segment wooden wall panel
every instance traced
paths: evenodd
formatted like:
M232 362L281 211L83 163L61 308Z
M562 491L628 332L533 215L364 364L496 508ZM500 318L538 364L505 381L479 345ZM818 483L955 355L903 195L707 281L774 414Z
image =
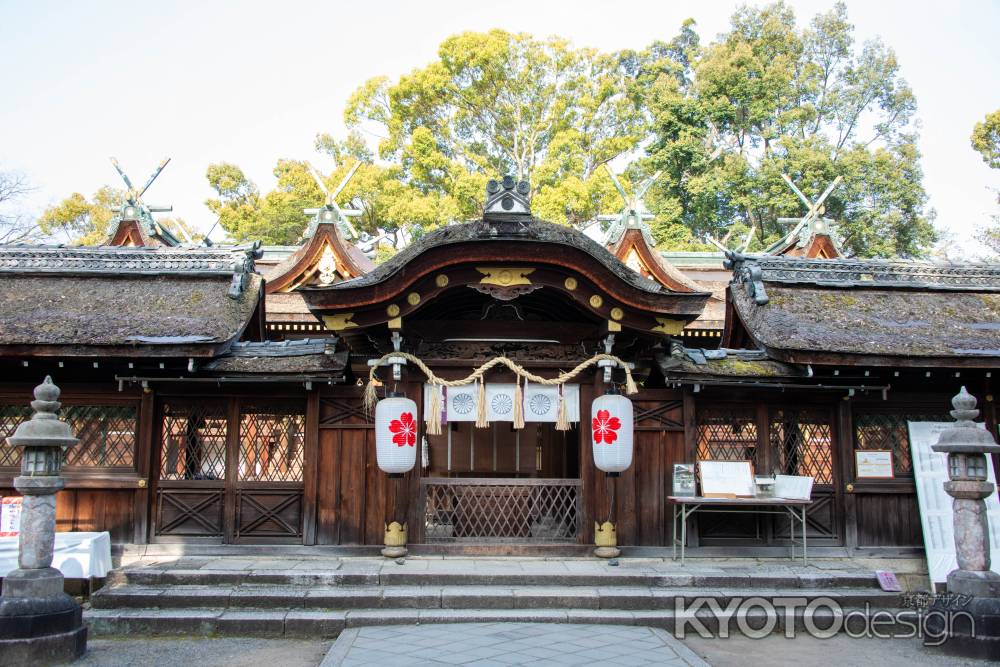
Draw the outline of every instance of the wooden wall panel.
M685 445L683 403L680 393L664 390L647 390L633 397L635 424L633 465L615 481L615 512L618 540L620 545L640 545L663 546L669 544L669 534L666 498L671 487L672 463L685 461ZM600 480L596 487L599 493L606 483ZM589 436L586 440L589 447Z
M397 482L390 479L377 467L374 426L362 409L360 388L344 387L320 398L320 422L316 500L316 539L318 544L356 545L361 544L382 544L386 520L393 518L406 522L409 509L409 497L416 492L411 475ZM407 395L419 396L419 383L407 388Z
M133 538L134 491L118 489L67 489L57 493L56 518L56 530L60 532L82 531L93 532L109 531L113 543L129 543ZM0 488L0 496L21 496L13 487Z
M339 460L343 430L324 429L320 431L317 458L316 517L316 544L335 544L339 542L337 519L337 511L340 483L337 461Z
M898 494L894 493L864 494L855 494L855 502L857 509L857 524L858 546L908 546L919 547L923 545L922 532L916 494Z

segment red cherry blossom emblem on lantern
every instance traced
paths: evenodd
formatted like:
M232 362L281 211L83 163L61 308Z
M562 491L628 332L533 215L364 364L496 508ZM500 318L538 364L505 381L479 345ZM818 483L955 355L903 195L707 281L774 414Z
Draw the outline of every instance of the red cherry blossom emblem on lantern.
M621 420L617 417L611 417L609 410L599 410L596 417L592 419L593 436L595 443L601 443L612 444L617 438L617 432L621 427Z
M416 438L416 425L412 413L408 412L402 412L399 419L390 420L389 429L394 434L392 438L393 443L400 447L407 446L414 446Z

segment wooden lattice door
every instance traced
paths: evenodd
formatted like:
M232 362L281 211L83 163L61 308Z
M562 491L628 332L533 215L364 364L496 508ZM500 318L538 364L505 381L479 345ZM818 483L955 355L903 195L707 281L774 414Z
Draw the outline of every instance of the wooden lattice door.
M224 534L227 457L229 435L229 407L225 400L205 400L167 399L161 402L159 429L159 473L155 491L153 539L164 541L189 540L221 542Z
M752 404L699 405L696 412L696 459L701 460L749 460L760 475L774 473L813 476L813 502L807 513L807 528L810 544L831 546L843 544L843 513L838 476L839 454L836 446L833 409L828 406L797 406ZM701 545L779 545L787 543L790 528L787 520L749 511L742 513L705 514L698 517L698 539Z
M155 541L262 542L301 542L303 534L303 472L305 428L304 405L294 402L204 398L198 399L165 398L161 403L159 437L159 474L156 484L153 528Z

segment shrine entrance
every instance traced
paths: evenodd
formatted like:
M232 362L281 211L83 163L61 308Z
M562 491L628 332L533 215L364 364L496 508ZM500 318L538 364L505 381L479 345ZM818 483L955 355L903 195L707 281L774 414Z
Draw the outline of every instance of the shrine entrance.
M526 423L523 429L514 429L510 422L493 422L486 428L477 428L472 422L454 422L446 425L441 435L428 436L428 467L420 482L420 497L424 513L424 540L429 543L496 542L541 543L576 543L581 533L581 495L579 430L575 424L567 431L558 431L553 423Z

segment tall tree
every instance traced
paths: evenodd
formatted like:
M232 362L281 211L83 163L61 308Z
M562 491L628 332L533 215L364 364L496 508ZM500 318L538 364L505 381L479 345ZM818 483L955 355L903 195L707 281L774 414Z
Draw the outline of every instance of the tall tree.
M13 171L0 171L0 244L9 244L20 243L37 240L40 231L35 223L30 220L15 208L17 204L31 189L23 175Z
M762 7L743 7L733 15L730 30L709 46L702 46L685 23L680 36L668 45L656 45L636 57L655 136L649 148L649 169L663 169L669 176L651 194L651 202L699 235L728 236L734 246L747 231L754 230L753 248L761 248L786 233L777 218L801 216L801 203L780 176L787 173L806 194L817 195L839 174L845 181L826 201L826 215L839 221L847 252L862 256L921 255L936 237L923 186L915 132L911 123L916 103L893 51L876 39L857 47L843 2L814 17L807 28L798 29L792 9L780 2Z
M485 180L503 173L530 179L538 213L560 222L582 222L593 216L614 190L596 168L635 147L644 135L645 121L634 97L627 95L627 76L620 58L591 49L575 48L563 39L538 40L528 35L495 30L485 33L465 32L446 39L439 47L437 60L392 82L383 76L368 81L351 96L344 115L349 128L363 127L382 137L378 149L379 157L400 168L399 178L426 193L435 192L452 200L462 219L481 213Z
M973 149L980 153L984 162L994 169L1000 169L1000 109L987 115L984 120L974 126L971 141ZM1000 214L993 214L991 223L983 227L976 232L976 238L996 253L1000 254ZM994 191L998 204L1000 204L1000 188Z

